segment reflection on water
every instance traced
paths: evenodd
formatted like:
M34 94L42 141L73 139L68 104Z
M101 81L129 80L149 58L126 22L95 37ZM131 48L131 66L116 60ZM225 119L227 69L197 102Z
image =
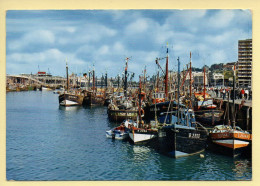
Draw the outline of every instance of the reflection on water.
M60 107L58 101L58 96L50 92L37 92L8 93L7 96L6 147L6 174L8 180L251 180L252 176L252 168L251 161L246 159L234 159L209 152L204 152L205 158L201 158L197 155L176 159L161 155L149 147L132 145L127 141L114 140L106 138L105 131L119 125L108 120L106 107L95 107L89 108L77 107Z
M59 106L59 109L65 111L77 111L81 109L81 106L73 106L69 107Z
M132 146L133 152L133 157L134 161L138 162L143 161L145 161L145 159L149 158L150 152L151 154L151 149L147 147L143 146L132 145L134 146Z
M247 159L241 159L243 160L238 160L234 161L234 164L235 168L233 168L234 173L235 171L235 176L238 180L241 179L239 180L244 180L245 176L246 175L250 174L250 171L252 166L252 162Z

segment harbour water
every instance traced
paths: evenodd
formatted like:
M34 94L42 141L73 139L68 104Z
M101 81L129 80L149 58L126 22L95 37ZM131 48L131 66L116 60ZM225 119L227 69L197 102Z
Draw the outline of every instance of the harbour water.
M10 92L6 94L6 180L98 180L102 181L107 180L203 180L252 180L252 162L250 159L240 158L235 159L207 151L204 152L204 159L197 155L176 159L164 156L145 146L135 146L126 141L112 140L106 138L105 131L119 124L109 122L107 115L107 107L94 107L90 108L76 107L63 108L58 105L58 95L50 91L29 91L25 92Z

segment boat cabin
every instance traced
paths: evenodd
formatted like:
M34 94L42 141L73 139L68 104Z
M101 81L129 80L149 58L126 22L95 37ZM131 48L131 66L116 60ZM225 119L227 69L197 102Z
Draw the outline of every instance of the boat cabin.
M190 109L180 109L179 114L179 125L190 127L195 127L195 123L196 123L194 111ZM161 116L159 118L159 122L161 123L172 124L178 124L178 115L177 111L173 111L171 112L172 116L172 122L170 123L170 112L166 113L161 113Z
M163 92L157 92L159 93L154 93L153 95L152 102L153 104L158 103L164 102L165 100L165 93Z

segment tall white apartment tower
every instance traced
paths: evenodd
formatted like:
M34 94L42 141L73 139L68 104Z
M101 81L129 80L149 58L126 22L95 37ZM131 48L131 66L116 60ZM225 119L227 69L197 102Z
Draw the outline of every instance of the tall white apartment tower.
M246 87L251 86L252 74L252 39L248 39L244 40L239 40L238 43L238 71L237 75L238 79L238 83L239 87Z

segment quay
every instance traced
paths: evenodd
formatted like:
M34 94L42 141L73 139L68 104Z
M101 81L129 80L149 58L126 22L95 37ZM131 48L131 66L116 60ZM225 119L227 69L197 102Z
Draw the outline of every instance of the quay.
M252 100L238 99L236 99L235 102L236 105L239 105L244 106L250 108L252 108ZM223 101L223 98L215 98L213 99L217 102L222 102L220 101L227 102L228 102L228 99L224 99ZM232 104L233 104L233 100L229 100L229 103Z
M228 113L224 119L227 124L229 124L233 122L231 121L236 121L236 125L247 131L252 131L252 100L242 99L237 99L234 101L235 105L235 110L233 110L233 100L231 100L220 98L216 98L215 96L214 101L218 106L221 109L225 110L226 113L228 109L229 111L230 109L229 116ZM228 103L229 100L229 104ZM234 117L235 115L235 119Z

